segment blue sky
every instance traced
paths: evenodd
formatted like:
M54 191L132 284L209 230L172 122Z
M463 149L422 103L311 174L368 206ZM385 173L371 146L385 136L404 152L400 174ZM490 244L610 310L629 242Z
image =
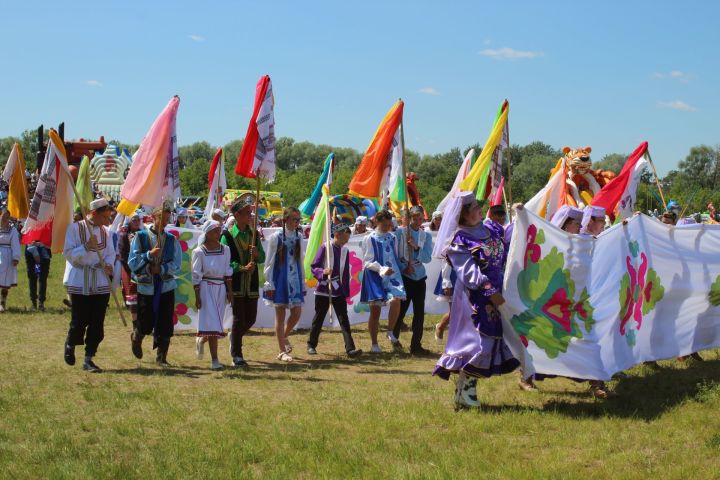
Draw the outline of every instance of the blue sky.
M262 74L271 74L276 101L276 133L280 136L364 150L381 118L399 96L405 100L406 146L422 153L436 153L486 140L495 112L505 97L510 101L510 142L524 144L538 139L554 146L592 146L596 161L609 153L629 153L645 139L661 174L686 157L691 145L720 143L718 123L720 72L719 2L674 2L652 1L564 2L400 1L316 2L124 1L22 2L3 0L0 38L0 136L16 135L43 122L47 127L65 120L67 137L114 138L137 144L172 95L181 95L177 134L181 145L204 139L217 146L244 136L253 100L255 83Z

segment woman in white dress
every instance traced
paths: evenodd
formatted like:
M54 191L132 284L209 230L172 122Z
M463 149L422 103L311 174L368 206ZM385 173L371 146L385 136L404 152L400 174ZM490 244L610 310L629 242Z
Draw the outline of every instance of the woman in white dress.
M7 297L10 288L17 285L17 266L19 262L21 254L19 235L18 231L10 222L10 214L5 204L0 207L0 312L4 312L6 308Z
M230 265L230 252L229 247L219 242L222 231L222 225L214 220L209 220L202 226L203 234L197 247L192 251L192 279L196 300L196 308L199 312L199 322L196 343L196 352L199 359L203 356L204 343L209 343L212 361L211 366L212 370L219 370L223 368L218 359L218 339L225 336L223 321L226 303L232 303L232 292L231 283L232 269Z

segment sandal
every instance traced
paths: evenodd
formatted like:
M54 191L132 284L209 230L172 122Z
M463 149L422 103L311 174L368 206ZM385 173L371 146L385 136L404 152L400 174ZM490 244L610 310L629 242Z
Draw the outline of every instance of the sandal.
M292 352L293 348L288 338L287 337L284 339L285 349L285 353L289 354Z
M277 357L278 360L289 363L293 361L292 357L285 352L280 352Z

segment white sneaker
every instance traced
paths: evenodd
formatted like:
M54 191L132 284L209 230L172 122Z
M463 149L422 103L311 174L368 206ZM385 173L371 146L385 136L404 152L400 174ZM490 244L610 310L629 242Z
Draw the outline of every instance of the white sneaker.
M277 357L278 360L289 363L293 361L293 359L290 355L285 352L280 352Z
M212 360L211 366L211 370L221 370L225 367L218 361L220 360Z
M203 359L204 353L204 348L203 337L197 337L196 340L196 355L199 360Z
M373 344L370 350L370 353L382 353L382 350L378 344Z
M392 331L388 331L386 335L387 335L388 340L394 345L398 343L399 341L395 336Z

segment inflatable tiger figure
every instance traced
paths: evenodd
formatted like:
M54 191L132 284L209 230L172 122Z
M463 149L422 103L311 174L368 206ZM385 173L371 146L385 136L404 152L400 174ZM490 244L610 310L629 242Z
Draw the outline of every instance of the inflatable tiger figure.
M590 157L591 147L572 149L566 146L562 150L564 154L558 163L561 164L565 159L566 171L567 196L568 204L583 208L591 203L592 198L600 191L600 189L616 176L614 172L607 170L592 170L592 161Z

